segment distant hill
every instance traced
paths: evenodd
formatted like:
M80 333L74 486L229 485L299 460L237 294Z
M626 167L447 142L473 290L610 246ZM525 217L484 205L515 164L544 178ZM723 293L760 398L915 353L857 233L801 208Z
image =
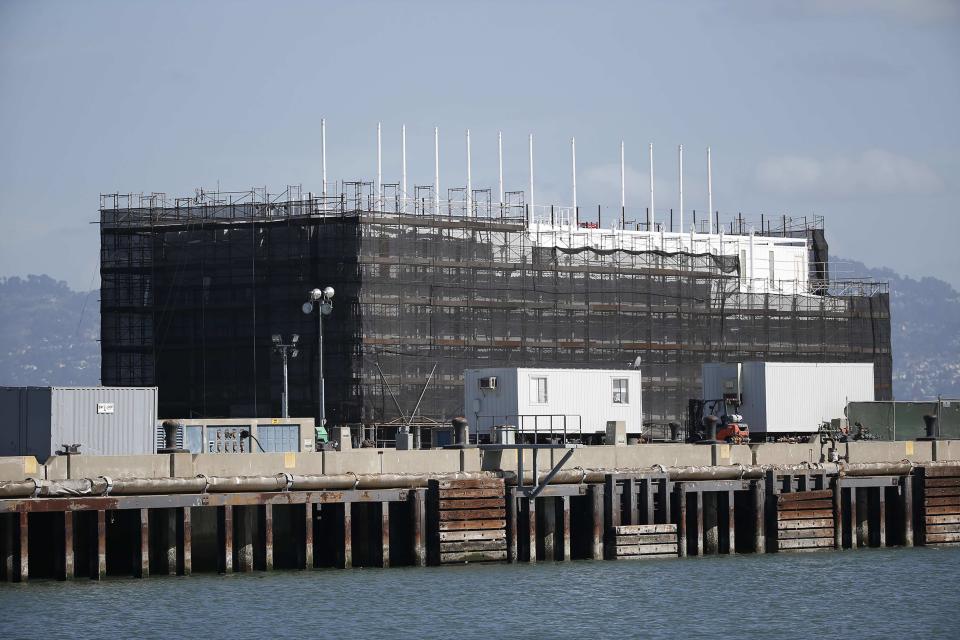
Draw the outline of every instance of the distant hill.
M63 282L56 281L45 275L0 278L0 385L95 385L99 383L100 364L99 339L99 300L97 292L74 292ZM853 274L889 281L891 291L892 337L894 357L894 394L897 399L926 399L940 395L960 399L960 294L945 282L934 278L914 279L902 276L888 269L874 269L857 262L838 259L833 273L843 276Z
M100 368L99 332L100 328L99 301L96 292L74 292L63 282L58 282L45 275L30 275L25 278L13 277L0 279L0 385L24 386L95 385L99 384Z
M849 273L890 282L893 364L893 384L895 398L899 400L925 399L934 398L939 394L947 398L960 399L960 294L949 284L936 278L926 277L918 280L902 276L887 268L870 268L859 262L838 258L844 276Z

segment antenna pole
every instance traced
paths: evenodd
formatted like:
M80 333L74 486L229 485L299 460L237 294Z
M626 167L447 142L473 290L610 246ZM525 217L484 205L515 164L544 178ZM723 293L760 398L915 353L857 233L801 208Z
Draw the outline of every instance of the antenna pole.
M322 178L322 195L325 199L327 195L327 178L326 155L326 134L325 119L321 118L321 156Z
M653 144L649 143L649 158L650 170L649 174L650 182L650 207L648 211L647 221L648 229L650 231L654 230L655 220L655 209L654 186L654 167Z
M683 184L683 147L681 143L678 148L678 165L679 187L679 229L681 233L684 229L684 219Z
M405 125L402 125L401 130L401 153L402 157L401 178L401 213L406 213L407 207L407 175L406 152L406 144Z
M708 215L709 233L712 234L714 230L713 227L713 207L712 184L712 174L711 151L710 147L707 147L707 179L708 201Z
M469 218L473 215L472 200L472 186L471 163L470 129L466 129L466 146L467 174L466 197L466 214Z
M572 214L574 227L578 226L577 194L576 185L576 157L575 138L571 138L571 159L572 163L571 167L572 175L572 205L573 209Z
M378 121L377 128L377 169L375 190L376 194L376 203L375 210L380 211L382 208L382 199L383 195L382 190L382 164L381 141L381 123Z
M440 194L439 171L439 138L438 127L435 127L435 163L434 186L435 215L440 215Z
M502 208L504 201L503 171L503 162L502 139L502 132L498 132L498 164L499 186L499 201Z

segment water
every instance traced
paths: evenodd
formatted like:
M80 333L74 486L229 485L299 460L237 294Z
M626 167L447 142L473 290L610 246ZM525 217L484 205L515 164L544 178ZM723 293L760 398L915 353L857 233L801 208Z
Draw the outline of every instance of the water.
M198 637L204 640L254 638L538 638L632 638L735 637L960 638L960 548L939 550L918 548L645 561L554 563L412 569L368 569L279 572L224 576L156 577L145 580L115 579L97 583L80 579L71 584L47 582L0 586L0 638Z

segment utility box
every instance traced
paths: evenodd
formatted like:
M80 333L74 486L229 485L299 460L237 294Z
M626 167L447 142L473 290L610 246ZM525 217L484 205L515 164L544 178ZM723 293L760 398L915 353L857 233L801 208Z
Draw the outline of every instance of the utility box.
M542 438L605 434L608 421L621 421L625 423L627 433L640 434L643 427L643 419L640 370L636 369L487 368L464 371L464 414L479 436L492 439L495 426L514 425L518 436L536 434Z
M157 387L0 387L0 456L32 455L42 462L66 445L80 445L78 453L92 455L130 455L154 453L157 413Z
M627 444L626 429L626 423L623 421L608 421L606 427L606 431L605 444L616 446L624 446Z
M872 363L811 363L743 362L739 363L705 363L702 368L703 399L707 404L707 408L716 407L709 413L720 414L724 405L727 412L741 414L751 433L815 433L822 423L845 417L845 409L848 402L874 399L874 369Z

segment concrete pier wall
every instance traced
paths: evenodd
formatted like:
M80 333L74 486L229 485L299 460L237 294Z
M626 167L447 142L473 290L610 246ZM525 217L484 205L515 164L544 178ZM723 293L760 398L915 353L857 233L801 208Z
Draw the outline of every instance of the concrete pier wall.
M303 453L237 454L168 454L125 456L53 456L42 464L31 457L0 457L0 481L16 481L30 478L54 480L107 476L113 479L130 478L273 475L279 473L314 475L476 471L517 470L516 451L484 452L477 449L422 450L358 449L347 451L327 451ZM594 446L576 449L564 468L617 469L641 469L661 465L667 467L745 465L790 465L825 461L826 447L816 443L799 444L780 443L741 445L650 444L621 446ZM940 441L854 442L837 444L837 452L844 461L853 463L909 461L919 463L935 461L960 460L960 441ZM561 450L546 450L539 454L538 469L545 472L564 454ZM533 453L526 451L523 468L533 469Z

